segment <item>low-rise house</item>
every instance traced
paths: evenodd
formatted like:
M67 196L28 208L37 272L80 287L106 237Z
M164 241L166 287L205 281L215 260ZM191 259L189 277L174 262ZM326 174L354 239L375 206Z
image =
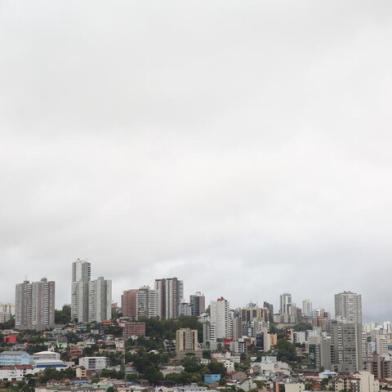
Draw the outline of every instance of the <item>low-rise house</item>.
M19 381L23 380L25 376L29 374L33 374L33 366L31 365L17 365L13 366L4 366L0 367L0 380L15 381Z
M82 366L78 366L77 368L76 366L76 377L80 379L88 378L87 377L88 373L86 369Z
M251 364L251 368L254 374L261 374L270 377L279 375L288 376L291 374L291 370L288 364L284 362L277 361L275 357L262 357L262 360L259 362L255 362Z
M248 378L250 379L246 379L238 383L238 385L237 385L239 389L245 392L248 392L257 388L257 385L252 379Z
M233 361L225 359L226 360L220 361L217 362L221 362L225 367L227 374L233 374L231 373L235 372L235 363Z
M232 380L236 382L241 382L247 379L248 377L246 373L244 372L239 371L232 373L230 376L231 380Z
M183 372L184 371L184 367L180 365L181 366L165 366L160 369L161 373L166 377L169 374L179 374Z

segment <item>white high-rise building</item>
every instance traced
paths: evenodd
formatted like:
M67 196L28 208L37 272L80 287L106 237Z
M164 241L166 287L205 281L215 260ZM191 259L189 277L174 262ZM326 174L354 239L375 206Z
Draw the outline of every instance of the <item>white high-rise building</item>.
M74 262L72 264L72 282L75 282L83 280L84 281L90 281L91 279L91 263L85 260L79 259L79 258Z
M337 320L345 321L350 323L354 323L362 325L362 308L361 295L351 292L346 292L346 291L335 295L335 316Z
M5 304L1 303L0 306L0 323L4 323L10 320L15 314L15 306L12 304L7 303Z
M210 306L210 339L213 343L220 339L230 338L232 335L232 325L230 315L230 306L228 301L222 297L215 301L211 301Z
M292 310L292 298L291 294L287 293L285 293L280 295L280 315L290 315Z
M55 282L44 278L37 282L32 282L26 281L16 285L15 298L15 325L16 329L33 329L39 331L55 327L54 326L55 302Z
M136 315L137 319L150 318L154 318L158 317L158 294L156 290L152 290L149 286L144 286L137 290L136 297Z
M304 299L302 303L302 312L303 316L307 317L311 317L312 315L312 302L308 299Z
M82 323L84 322L88 322L89 312L89 283L91 279L91 263L84 260L78 259L72 264L72 288L71 311L71 319Z
M297 309L295 305L292 301L292 297L290 293L284 293L280 295L280 322L289 323L296 323L297 321Z
M89 282L89 301L88 322L100 322L111 319L112 289L112 284L111 280L105 280L102 276L97 279Z

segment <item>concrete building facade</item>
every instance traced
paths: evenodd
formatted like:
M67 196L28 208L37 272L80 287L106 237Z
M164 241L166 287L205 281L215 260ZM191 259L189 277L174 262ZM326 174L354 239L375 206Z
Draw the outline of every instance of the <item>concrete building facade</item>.
M30 329L39 331L55 327L54 326L55 302L55 282L42 278L41 281L33 282L26 281L16 285L15 296L15 328L22 330Z

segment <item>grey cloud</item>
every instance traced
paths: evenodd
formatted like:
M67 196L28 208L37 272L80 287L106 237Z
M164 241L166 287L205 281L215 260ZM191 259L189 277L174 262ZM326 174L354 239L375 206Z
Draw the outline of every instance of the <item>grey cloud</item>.
M0 289L0 301L12 301L14 284L27 276L33 280L45 275L57 281L58 305L69 301L70 263L77 257L87 257L93 264L93 275L113 278L116 301L123 289L151 283L156 276L177 275L184 279L186 292L202 289L210 299L224 294L235 306L250 300L276 302L280 291L293 291L295 302L310 297L315 304L332 308L332 294L345 288L362 292L367 318L392 318L385 294L390 273L391 195L391 71L392 56L390 51L392 6L389 1L322 2L300 1L125 2L69 1L0 1L0 195L0 260L3 267Z

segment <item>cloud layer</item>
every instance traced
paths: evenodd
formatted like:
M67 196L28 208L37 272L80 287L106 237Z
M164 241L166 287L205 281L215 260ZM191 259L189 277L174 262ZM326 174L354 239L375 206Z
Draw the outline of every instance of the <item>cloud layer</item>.
M118 300L122 290L153 282L154 278L175 275L185 280L185 292L204 291L209 299L223 294L235 305L266 300L277 303L279 292L291 291L296 302L311 297L315 305L332 308L333 293L347 288L362 293L366 318L392 319L388 293L390 285L392 248L390 237L392 222L391 146L392 54L389 47L392 37L392 3L388 1L330 1L326 3L311 1L142 1L55 1L0 1L0 249L1 271L0 301L13 301L14 285L26 277L33 280L46 276L57 281L57 306L69 301L71 262L77 257L87 257L93 264L93 275L113 278L114 300Z

